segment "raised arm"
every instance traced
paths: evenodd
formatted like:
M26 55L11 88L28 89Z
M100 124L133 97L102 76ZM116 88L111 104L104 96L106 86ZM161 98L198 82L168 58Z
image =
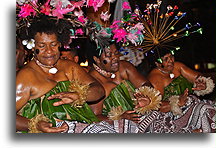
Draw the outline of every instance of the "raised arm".
M179 68L181 75L187 79L191 82L194 83L196 79L199 75L200 75L202 74L198 72L191 69L184 64L180 62L175 62L175 66Z

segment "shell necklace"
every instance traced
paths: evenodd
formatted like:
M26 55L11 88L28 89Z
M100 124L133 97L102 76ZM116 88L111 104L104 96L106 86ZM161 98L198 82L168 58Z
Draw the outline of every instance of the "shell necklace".
M159 71L165 74L169 74L169 76L172 80L175 76L174 73L165 71L159 68L158 69Z
M53 66L48 66L43 64L39 61L35 59L34 59L37 65L45 68L49 68L49 71L47 71L51 74L56 74L58 71L58 69L52 65Z
M95 64L93 64L93 66L97 72L106 77L108 77L114 79L116 76L114 73L108 72L104 70L103 70L100 68Z

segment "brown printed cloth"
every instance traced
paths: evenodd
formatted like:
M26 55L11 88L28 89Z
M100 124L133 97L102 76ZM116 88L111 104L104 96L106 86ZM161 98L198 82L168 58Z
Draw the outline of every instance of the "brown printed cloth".
M170 119L170 117L165 114L155 111L152 112L147 114L143 116L142 115L141 121L138 125L132 121L126 119L116 120L113 121L113 124L108 123L107 121L103 121L96 123L89 124L81 123L80 123L76 121L64 121L58 122L56 123L57 127L61 126L64 122L69 126L69 130L65 132L68 133L173 133L175 127L172 121L173 120L167 120L166 118Z
M216 104L212 101L203 101L199 100L196 96L190 95L187 102L185 106L182 106L183 114L179 116L173 116L172 112L163 113L156 111L151 112L142 116L141 121L138 125L132 121L125 119L118 120L114 120L113 124L108 123L107 121L103 121L96 123L89 124L81 123L74 121L68 121L57 122L57 127L61 126L65 122L66 122L70 129L65 133L192 133L196 129L201 129L205 133L215 133L216 125L215 127L216 118L214 104Z
M189 95L188 98L188 100L185 106L182 107L183 113L182 115L176 117L171 114L173 113L168 113L171 118L173 118L175 126L175 131L178 132L182 130L183 129L192 129L190 130L200 129L205 133L214 133L216 132L215 121L216 123L215 106L215 102L210 100L202 100L202 101L199 99L194 95Z

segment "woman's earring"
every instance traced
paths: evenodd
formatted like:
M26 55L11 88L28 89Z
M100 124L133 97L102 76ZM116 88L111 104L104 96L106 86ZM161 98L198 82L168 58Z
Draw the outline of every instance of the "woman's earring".
M107 60L103 60L103 62L106 66L107 63Z
M35 49L35 53L38 54L39 54L40 50L39 52L39 49Z

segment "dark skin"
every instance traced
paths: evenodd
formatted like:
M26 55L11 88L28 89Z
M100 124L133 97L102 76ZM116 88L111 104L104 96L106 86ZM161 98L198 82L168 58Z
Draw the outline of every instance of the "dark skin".
M94 57L94 59L97 65L98 66L102 69L108 72L114 73L117 76L113 79L102 75L95 70L90 71L90 74L101 83L105 90L105 98L109 95L112 89L114 88L124 80L128 80L137 88L138 88L144 85L148 85L151 86L151 85L148 80L141 75L131 63L124 61L120 61L119 58L119 53L116 48L114 44L110 46L110 49L105 49L101 55L100 58ZM130 111L126 111L121 117L122 118L131 120L135 122L139 122L140 120L140 115L136 114L134 110ZM107 118L101 115L103 106L103 100L91 105L91 107L95 114L99 116L102 120ZM135 107L142 107L148 105L150 102L149 98L147 98L141 94L139 93L134 94L134 95L139 101L138 105Z
M60 54L59 50L60 44L57 39L57 35L55 34L37 33L34 38L35 40L35 48L33 48L33 51L37 49L40 51L35 58L43 64L43 65L50 66L54 65L59 71L55 74L51 74L48 72L49 68L46 68L37 64L36 64L35 60L30 61L23 69L18 72L16 79L16 111L18 112L29 100L38 98L42 96L48 92L60 81L73 80L77 80L83 84L90 86L87 93L87 102L96 101L104 96L104 90L102 86L92 77L85 72L80 66L75 63L68 60L63 60L59 59ZM66 93L61 93L50 96L48 99L52 99L57 98L61 99L60 101L53 104L54 106L58 106L58 105L71 103L75 100L79 98L78 94L70 92L64 92ZM68 129L67 125L63 123L63 126L59 127L52 127L52 124L47 122L42 121L37 124L38 131L39 130L46 133L51 133L62 132ZM28 119L17 114L16 117L16 129L20 131L28 131L28 125L29 119Z
M176 62L173 55L170 52L163 57L161 58L163 62L161 64L156 62L157 68L153 69L148 76L148 78L151 83L154 87L155 89L159 90L162 95L164 94L164 88L169 85L172 81L173 79L170 78L169 73L173 73L175 77L173 78L176 78L181 75L187 79L189 81L193 83L196 83L196 88L191 88L194 90L202 90L206 89L206 83L202 80L197 80L196 78L201 74L191 69L182 63L180 62ZM187 101L188 91L188 89L187 88L181 96L180 94L179 102L179 106L184 106ZM169 112L170 110L171 109L168 101L163 101L161 105L160 111L165 112ZM164 73L160 71L160 70L164 71Z
M69 50L70 51L61 51L61 55L60 58L63 59L67 59L72 61L76 63L78 63L79 59L79 57L73 53L73 52Z
M16 71L18 71L24 66L25 60L26 57L28 53L27 52L24 48L22 44L20 39L18 39L16 47Z

